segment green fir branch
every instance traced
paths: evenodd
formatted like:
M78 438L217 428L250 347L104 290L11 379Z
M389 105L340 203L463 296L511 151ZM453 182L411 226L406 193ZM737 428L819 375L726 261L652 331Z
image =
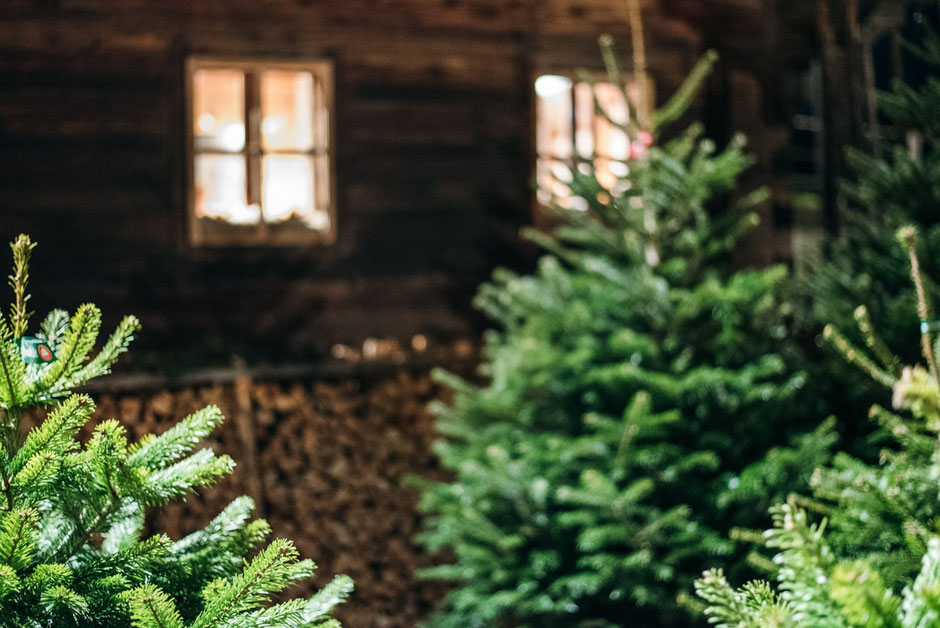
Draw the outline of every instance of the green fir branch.
M11 305L10 318L14 338L25 337L28 321L33 312L27 311L27 303L31 296L25 291L28 283L29 259L32 251L36 245L27 235L21 234L10 244L13 254L13 274L8 277L9 285L13 290L15 302Z

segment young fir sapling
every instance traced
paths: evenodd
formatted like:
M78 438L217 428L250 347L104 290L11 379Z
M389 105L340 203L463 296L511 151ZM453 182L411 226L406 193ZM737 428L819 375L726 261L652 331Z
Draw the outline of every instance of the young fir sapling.
M143 537L146 508L158 508L233 471L234 461L197 446L223 419L219 408L211 406L192 414L159 436L150 435L129 444L125 430L115 419L99 423L85 444L76 437L95 409L90 397L70 391L105 373L128 346L139 326L136 317L126 317L96 354L93 349L101 327L101 313L93 304L82 304L72 316L59 309L46 316L35 336L27 336L29 319L27 284L30 255L35 245L23 234L12 243L14 266L10 281L15 298L7 317L0 312L0 623L4 626L56 628L79 627L201 628L339 626L328 614L353 588L348 577L339 576L312 597L267 605L271 597L314 572L313 562L300 559L291 541L276 539L252 557L271 530L266 522L249 518L253 503L247 496L236 499L203 529L175 542L163 534ZM25 411L50 409L38 426L25 433L22 423Z
M697 124L678 132L668 130L687 110L716 59L710 53L666 106L649 117L650 127L612 117L595 101L595 109L631 141L655 140L624 164L614 185L603 185L590 158L568 164L570 198L580 199L580 209L555 199L560 224L553 234L530 230L525 234L545 251L531 275L500 270L479 290L475 303L498 324L486 337L482 387L445 373L438 376L455 390L453 404L436 406L440 459L456 475L453 482L423 484L422 507L428 515L421 541L432 550L447 548L454 562L424 571L424 575L458 583L431 625L440 627L684 625L691 620L675 601L714 556L736 553L726 534L736 514L783 496L806 480L830 441L828 434L811 440L794 460L772 459L761 473L742 473L771 448L786 443L803 380L788 329L785 267L736 270L729 252L757 220L752 206L766 198L762 190L729 205L723 203L751 162L738 136L720 151ZM630 103L624 78L607 41L603 50L611 82Z

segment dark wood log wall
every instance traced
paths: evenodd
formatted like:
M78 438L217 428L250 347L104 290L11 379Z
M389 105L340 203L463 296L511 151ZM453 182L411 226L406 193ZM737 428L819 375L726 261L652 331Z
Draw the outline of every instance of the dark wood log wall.
M0 236L7 238L25 230L42 244L35 255L33 294L37 310L95 300L116 320L118 313L137 312L144 322L143 344L162 349L191 346L220 357L263 343L292 358L366 336L457 335L473 329L468 305L472 288L496 264L518 261L517 227L530 219L531 81L535 70L597 64L596 35L612 31L628 51L626 2L615 0L4 0L0 5ZM190 53L331 58L336 66L338 241L334 246L312 248L204 250L189 248L184 235L183 60ZM765 135L761 80L746 51L767 48L768 0L647 0L651 68L661 95L675 86L707 42L731 51L733 63L716 84L747 93L728 97L742 107L752 134ZM775 245L758 248L774 260L787 254L786 234L765 234Z

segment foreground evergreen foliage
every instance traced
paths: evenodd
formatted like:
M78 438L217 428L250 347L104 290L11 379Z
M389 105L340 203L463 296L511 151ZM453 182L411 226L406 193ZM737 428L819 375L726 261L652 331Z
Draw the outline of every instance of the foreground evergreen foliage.
M879 382L893 387L893 406L904 415L876 406L870 412L881 428L879 435L890 439L882 453L880 465L870 466L843 453L814 476L815 502L802 502L829 515L818 525L794 500L772 509L774 527L765 534L766 546L777 553L774 559L779 592L766 582L753 582L735 591L720 570L710 570L695 584L700 596L710 605L705 613L714 625L730 627L799 626L853 627L927 627L940 625L940 453L940 381L937 376L937 353L940 347L927 324L920 343L928 366L901 368L870 329L864 309L858 312L861 333L868 341L872 356L852 346L831 328L827 331L843 354ZM914 228L900 231L914 275L920 319L930 322L932 315L914 247Z
M792 367L783 293L784 267L734 272L727 254L756 221L747 208L763 196L756 193L734 208L705 208L729 192L750 162L738 137L720 152L696 124L666 142L662 130L682 115L715 58L706 58L671 102L654 117L653 134L658 141L644 158L635 159L612 190L601 186L590 163L573 164L570 190L587 205L587 211L559 209L561 225L552 236L530 231L527 235L546 251L532 275L501 270L479 292L475 303L499 325L487 334L482 387L445 373L438 376L456 391L452 406L437 405L438 429L447 439L436 446L443 464L457 474L453 483L423 483L422 509L429 514L421 541L432 550L452 550L455 563L426 570L423 576L457 581L458 586L431 625L464 628L501 625L575 626L677 625L687 620L675 599L716 555L728 556L735 550L727 535L727 522L755 508L753 500L736 501L734 486L767 507L782 497L824 457L831 438L822 431L797 454L772 456L762 472L740 473L779 442L791 422L789 409L805 378ZM611 81L623 87L618 68L610 63ZM639 128L626 124L632 138L642 137Z
M105 372L126 349L139 325L134 317L126 317L98 352L92 354L101 326L101 312L91 304L81 305L73 316L56 309L45 318L36 337L25 337L29 319L26 288L29 256L34 246L25 235L13 242L14 271L9 280L15 296L8 318L0 314L0 490L0 625L14 627L143 627L166 628L339 626L328 613L345 598L353 585L341 575L313 597L268 606L264 603L291 584L314 573L313 562L300 559L290 541L276 540L246 561L270 532L267 522L249 519L254 504L246 497L235 500L204 529L175 542L164 535L142 537L146 508L161 506L209 484L233 469L233 460L196 447L223 419L217 407L206 407L160 435L129 444L124 428L115 420L101 422L84 445L75 438L95 408L88 396L70 394L72 389ZM24 410L53 405L44 421L25 435L21 423ZM39 342L47 349L46 361L27 359L27 347Z

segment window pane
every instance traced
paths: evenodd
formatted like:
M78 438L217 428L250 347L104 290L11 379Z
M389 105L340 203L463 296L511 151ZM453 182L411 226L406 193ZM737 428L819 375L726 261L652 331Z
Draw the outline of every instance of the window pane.
M594 102L594 94L591 84L579 81L575 87L575 137L576 149L578 156L587 159L593 158L595 149L594 124L595 119Z
M195 159L195 213L197 217L203 217L221 219L234 224L254 224L259 222L261 209L256 205L248 205L246 187L246 162L242 156L211 155L197 155Z
M611 124L603 117L599 115L594 115L595 121L595 152L597 156L611 158L615 160L625 160L629 158L629 142L626 134L620 129ZM610 83L597 83L594 88L599 104L611 119L620 124L625 124L629 119L629 115L626 102L623 93L617 87ZM593 114L593 103L590 110Z
M308 72L268 71L261 75L262 146L264 150L288 150L301 152L310 151L313 147L314 81L312 74Z
M213 151L236 152L243 150L245 143L245 78L243 72L234 70L209 70L204 69L193 72L193 130L196 151L215 150Z
M535 87L537 98L537 128L536 149L539 156L567 159L572 157L573 140L572 131L572 108L571 81L565 77L552 75L543 75L536 80Z
M329 217L325 211L317 211L314 200L314 188L315 180L313 159L306 156L267 156L263 158L262 193L262 200L266 222L298 221L309 228L321 230L329 228Z
M537 187L537 197L540 203L547 205L558 199L570 196L570 190L566 182L571 182L571 171L569 166L564 163L549 159L538 159L536 167Z

